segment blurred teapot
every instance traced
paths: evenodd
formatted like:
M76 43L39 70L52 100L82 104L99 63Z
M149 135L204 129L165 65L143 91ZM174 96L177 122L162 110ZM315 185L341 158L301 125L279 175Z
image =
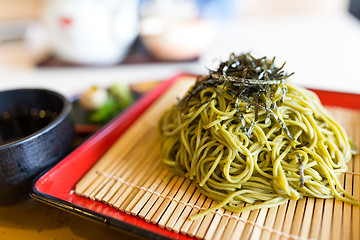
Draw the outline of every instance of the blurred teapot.
M79 64L104 65L114 64L122 60L125 56L130 46L134 41L138 34L138 0L48 0L44 9L44 21L47 28L50 47L56 56L63 60Z

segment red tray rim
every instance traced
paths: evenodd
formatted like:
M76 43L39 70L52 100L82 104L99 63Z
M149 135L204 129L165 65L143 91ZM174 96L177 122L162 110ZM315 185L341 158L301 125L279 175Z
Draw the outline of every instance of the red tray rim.
M107 150L157 98L161 96L173 83L185 76L195 76L190 74L180 73L164 81L152 91L141 98L133 105L102 128L57 164L49 170L44 171L34 182L30 196L37 200L70 212L75 214L116 228L125 230L152 239L193 239L187 236L164 229L155 224L149 223L139 217L130 215L120 211L103 203L78 196L73 193L73 187L81 178ZM353 109L360 109L360 94L347 93L323 90L311 89L312 91L316 92L324 105L343 107ZM79 170L79 172L65 172L68 168ZM90 157L86 156L92 153Z

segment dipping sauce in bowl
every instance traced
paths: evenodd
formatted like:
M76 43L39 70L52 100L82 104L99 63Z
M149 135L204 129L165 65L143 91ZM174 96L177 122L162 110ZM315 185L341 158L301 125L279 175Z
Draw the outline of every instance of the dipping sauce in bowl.
M43 89L20 89L0 92L0 204L11 203L27 196L34 178L38 174L45 169L55 164L67 154L73 145L75 136L73 124L70 117L71 103L63 96L55 92Z
M30 110L25 108L20 114L4 111L0 117L0 126L1 124L0 133L0 146L9 143L19 140L34 133L38 131L49 124L56 118L58 114L54 112L47 110L38 110L34 108Z

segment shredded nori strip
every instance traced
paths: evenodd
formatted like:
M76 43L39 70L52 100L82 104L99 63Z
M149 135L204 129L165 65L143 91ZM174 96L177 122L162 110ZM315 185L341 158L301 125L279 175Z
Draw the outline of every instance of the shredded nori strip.
M300 154L297 152L294 153L296 154L299 164L299 169L300 183L300 187L303 187L304 185L304 169L302 160Z

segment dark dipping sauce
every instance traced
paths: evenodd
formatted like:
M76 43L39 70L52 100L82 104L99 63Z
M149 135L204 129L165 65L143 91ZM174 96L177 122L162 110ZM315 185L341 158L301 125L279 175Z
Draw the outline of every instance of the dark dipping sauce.
M32 109L25 109L19 113L4 111L0 116L0 146L9 143L19 140L32 134L40 130L46 126L56 118L58 114L56 112L52 112L48 110L39 110L34 108Z

